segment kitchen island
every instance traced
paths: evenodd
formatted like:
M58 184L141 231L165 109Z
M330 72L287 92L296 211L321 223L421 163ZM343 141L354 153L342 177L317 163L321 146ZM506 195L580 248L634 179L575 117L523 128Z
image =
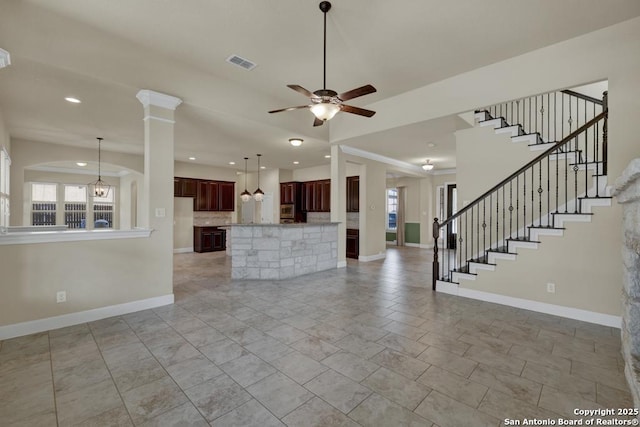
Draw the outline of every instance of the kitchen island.
M277 280L295 277L315 272L337 268L338 234L338 223L295 223L293 224L233 224L229 226L230 230L229 243L231 247L232 267L232 279L248 279Z

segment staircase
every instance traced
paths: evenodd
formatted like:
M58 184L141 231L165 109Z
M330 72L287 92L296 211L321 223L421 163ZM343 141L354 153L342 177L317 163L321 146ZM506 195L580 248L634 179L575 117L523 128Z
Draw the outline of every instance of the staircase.
M477 109L475 116L479 126L494 128L495 132L510 134L512 143L525 144L533 151L540 151L539 155L498 183L454 215L442 221L436 218L433 224L434 249L433 274L433 289L444 288L465 280L475 280L480 270L494 271L498 267L497 260L515 261L520 250L539 249L541 236L563 236L566 225L572 222L590 222L596 206L611 206L611 200L607 185L607 94L600 100L572 91L559 91ZM439 242L444 242L444 247L439 247Z

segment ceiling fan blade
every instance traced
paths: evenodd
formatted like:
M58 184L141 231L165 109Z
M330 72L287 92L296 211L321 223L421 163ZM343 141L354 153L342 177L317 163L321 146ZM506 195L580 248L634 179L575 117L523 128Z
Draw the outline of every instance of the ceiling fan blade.
M343 104L340 106L341 110L345 112L359 115L368 117L372 117L376 112L374 111L361 108Z
M317 96L308 90L298 85L288 85L286 86L310 98L317 98Z
M323 125L324 123L324 121L317 118L315 118L314 121L313 125L314 127Z
M343 101L346 101L352 99L372 93L376 92L376 89L371 85L367 85L345 92L337 96Z
M288 111L305 108L309 108L311 106L307 105L302 105L304 106L299 106L291 107L275 110L269 111L269 113L276 113L281 112Z

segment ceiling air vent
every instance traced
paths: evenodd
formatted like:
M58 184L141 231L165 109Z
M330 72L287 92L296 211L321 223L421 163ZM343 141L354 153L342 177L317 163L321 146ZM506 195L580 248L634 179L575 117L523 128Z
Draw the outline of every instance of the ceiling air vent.
M241 57L237 55L232 55L226 59L226 62L236 65L244 69L249 71L255 68L258 65L251 61Z

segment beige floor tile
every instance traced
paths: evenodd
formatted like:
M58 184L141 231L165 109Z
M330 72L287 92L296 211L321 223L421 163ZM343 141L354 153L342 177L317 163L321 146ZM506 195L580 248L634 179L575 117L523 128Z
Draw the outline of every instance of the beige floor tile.
M370 395L371 390L332 370L328 370L305 384L306 388L339 410L346 414L348 413Z
M426 319L400 312L395 312L386 316L386 317L395 321L410 325L414 327L418 327L425 323Z
M58 421L60 426L72 425L81 422L110 410L120 407L122 405L122 401L112 380L107 380L93 384L85 388L56 397L56 407L58 415Z
M474 371L468 379L484 385L494 390L502 392L520 400L533 404L537 404L540 394L542 388L542 384L521 377L494 369L485 365L480 364Z
M585 400L596 401L596 383L592 381L584 379L578 376L568 374L563 371L546 366L528 361L522 373L522 377L557 389L564 393L576 394Z
M463 426L468 427L494 427L498 426L500 421L498 419L474 409L436 391L432 391L424 400L415 411L419 415L433 422L442 427L459 427Z
M132 362L153 357L151 353L142 342L136 342L115 347L102 351L102 355L105 362L109 368L113 368L122 364L126 364Z
M326 323L321 323L317 325L306 329L305 332L328 343L334 343L350 334L343 330L333 326Z
M306 389L290 379L280 372L269 376L247 388L247 391L272 413L279 418L283 417L313 397L315 396Z
M417 341L429 331L422 327L415 327L408 324L402 323L397 321L393 321L388 324L380 327L385 330L412 340Z
M214 427L275 427L285 426L276 417L257 401L252 399L242 405L213 421L211 424Z
M365 340L355 335L347 335L347 336L336 342L334 344L346 351L366 359L370 358L385 349L384 346L371 341Z
M569 373L571 366L571 361L567 358L553 354L545 349L529 347L527 346L513 345L508 354L522 360L529 361L555 369L560 372Z
M176 383L184 390L199 384L222 374L224 373L214 364L205 357L200 355L193 358L182 361L168 367L166 369Z
M56 409L54 402L53 384L50 380L48 383L42 383L5 394L0 398L0 419L3 423L21 425L30 425L25 420L42 417L48 420L49 414L54 413Z
M180 341L159 346L150 349L154 357L165 367L167 367L179 362L196 357L200 354L198 350L188 342L183 339Z
M356 427L360 425L351 420L344 414L317 397L315 397L310 400L283 418L283 420L288 427Z
M25 418L12 420L7 417L2 416L3 427L20 427L43 426L57 426L57 421L55 409L51 409L46 411L30 411L30 414Z
M134 425L124 404L122 404L115 408L96 415L83 421L75 426L94 427L101 427L105 426L116 427L125 427Z
M280 358L277 359L270 362L272 365L287 376L300 384L304 384L328 369L326 366L307 356L297 351L293 351Z
M218 366L239 384L243 387L246 387L276 372L276 371L273 367L257 357L251 354L247 354Z
M364 426L378 427L397 426L426 427L432 426L432 422L427 420L407 409L375 393L370 396L357 407L349 413L349 417L353 419Z
M633 408L634 406L632 395L627 391L623 391L615 388L609 387L603 384L597 384L597 403L598 403L606 407L617 408Z
M464 377L467 377L471 374L478 364L476 361L466 358L458 356L455 354L447 352L435 347L430 347L417 357L419 359L430 364Z
M286 344L291 344L307 336L306 333L292 326L288 325L283 325L276 328L266 332L266 334Z
M249 354L249 351L233 341L227 338L225 339L199 349L200 352L217 365L220 365L245 355Z
M476 408L482 400L488 389L486 386L469 380L463 377L451 373L432 365L417 381L431 388L471 407Z
M504 341L500 339L490 335L478 332L473 332L469 333L465 333L457 339L471 345L475 345L479 346L486 347L496 352L506 354L508 353L512 345L510 342Z
M222 375L186 390L185 393L207 420L211 421L231 411L252 399L251 396L227 375Z
M135 424L140 424L153 418L169 410L179 406L186 402L187 398L180 388L178 387L170 377L166 376L160 379L130 390L122 394L122 398Z
M380 328L349 322L344 328L345 331L354 335L356 335L363 339L370 341L376 341L385 336L389 333L389 332Z
M353 354L345 352L338 352L321 361L323 364L344 375L358 382L362 381L365 378L378 369L379 365L361 358Z
M430 364L396 351L389 349L385 349L370 359L370 361L402 375L410 379L415 380L429 368Z
M429 332L421 337L418 341L424 344L461 356L470 348L470 344L457 340L454 336L449 336L434 332Z
M497 352L485 347L473 345L465 354L464 357L506 372L516 375L520 375L525 364L525 360Z
M583 399L577 395L564 393L554 388L545 385L543 387L538 406L544 409L555 412L563 417L570 419L579 419L583 417L574 415L574 411L576 408L585 409L603 409L603 406L595 402Z
M409 379L401 375L382 367L365 379L361 384L368 387L375 392L396 403L412 411L413 411L432 389L423 384Z
M309 336L291 344L291 347L317 361L319 361L341 350L340 348L333 345L326 341L314 336Z
M418 342L393 333L389 333L389 334L382 338L377 341L378 343L383 345L391 349L407 354L412 357L416 357L424 351L427 347L427 346Z
M571 374L602 384L624 391L628 391L628 386L624 374L615 369L609 369L598 367L588 364L582 363L577 361L573 361L572 364Z
M600 353L580 351L581 350L572 350L556 345L551 354L558 356L595 366L596 367L610 369L617 369L618 365L617 359L608 355Z
M264 338L243 347L267 362L274 360L294 351L292 348L272 337L267 336Z
M538 419L542 420L551 419L556 420L558 415L554 413L538 407L537 404L531 404L515 398L510 394L506 394L490 388L477 409L498 419L503 420L507 418L521 422L525 419Z
M224 335L215 329L209 326L205 325L205 327L193 330L186 333L183 333L183 337L193 345L194 347L198 348L210 345L224 339L225 337Z
M111 379L110 374L103 360L97 359L91 361L79 364L78 365L62 369L53 369L54 388L57 395L61 395L84 388L92 384Z

